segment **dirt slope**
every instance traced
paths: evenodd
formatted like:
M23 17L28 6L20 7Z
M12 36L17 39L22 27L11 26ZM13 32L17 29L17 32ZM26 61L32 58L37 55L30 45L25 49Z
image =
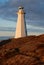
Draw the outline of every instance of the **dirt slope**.
M1 41L0 44L0 65L44 65L44 33L43 35L35 36L29 36L17 39L13 39L15 38L12 39L6 40Z

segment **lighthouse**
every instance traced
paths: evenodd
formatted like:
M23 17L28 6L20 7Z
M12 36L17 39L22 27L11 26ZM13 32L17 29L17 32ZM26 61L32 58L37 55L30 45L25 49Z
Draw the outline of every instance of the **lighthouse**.
M17 13L18 15L17 23L16 27L15 38L19 38L27 36L26 24L25 20L25 16L24 7L19 7L19 9Z

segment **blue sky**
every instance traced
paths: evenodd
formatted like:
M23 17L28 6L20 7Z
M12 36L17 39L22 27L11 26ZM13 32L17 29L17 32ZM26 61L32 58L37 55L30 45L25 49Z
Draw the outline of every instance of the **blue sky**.
M0 0L0 3L4 3L10 1L8 0Z
M14 32L16 28L16 23L17 23L17 14L16 13L18 11L18 8L19 6L24 6L25 12L26 12L26 17L25 17L25 20L26 20L27 32L28 32L28 34L43 34L44 33L44 0L0 0L0 32L5 32L6 31L6 32ZM8 35L11 33L7 34ZM2 35L3 33L1 34ZM5 33L4 34L5 34Z

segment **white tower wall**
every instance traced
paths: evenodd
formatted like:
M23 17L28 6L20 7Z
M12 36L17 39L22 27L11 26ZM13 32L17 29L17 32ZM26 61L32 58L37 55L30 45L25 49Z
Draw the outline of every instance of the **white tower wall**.
M25 14L23 9L22 8L21 6L20 8L17 14L18 14L18 17L16 29L15 38L25 37L27 35L26 31L25 20Z

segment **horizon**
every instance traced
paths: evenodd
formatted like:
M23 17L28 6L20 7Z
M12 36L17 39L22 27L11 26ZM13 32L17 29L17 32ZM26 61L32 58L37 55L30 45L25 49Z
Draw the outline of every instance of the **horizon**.
M18 11L18 8L21 4L23 6L26 13L25 18L27 30L28 35L37 35L44 34L44 1L42 0L32 0L34 1L30 0L0 0L0 36L15 36L16 25L17 21L17 16L16 12ZM27 5L26 6L26 4L27 4Z

